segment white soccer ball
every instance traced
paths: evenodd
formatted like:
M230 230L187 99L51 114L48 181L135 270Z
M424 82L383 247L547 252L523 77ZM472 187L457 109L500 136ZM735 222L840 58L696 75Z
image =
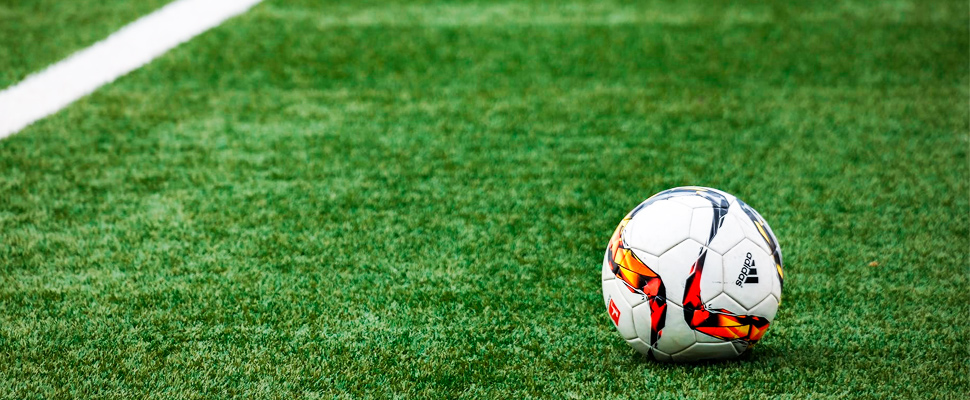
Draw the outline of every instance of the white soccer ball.
M734 196L715 189L700 187L679 187L660 192L638 205L619 224L608 245L602 268L603 295L608 314L622 337L640 353L658 360L680 362L737 357L761 339L776 314L781 298L783 278L781 250L771 228L755 210Z

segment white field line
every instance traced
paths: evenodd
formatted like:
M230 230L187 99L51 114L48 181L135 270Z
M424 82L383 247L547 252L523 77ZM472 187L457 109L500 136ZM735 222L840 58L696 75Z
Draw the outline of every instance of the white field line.
M10 136L36 121L56 112L100 87L146 64L153 59L230 18L244 12L263 0L177 0L127 25L103 40L92 45L0 92L0 139Z

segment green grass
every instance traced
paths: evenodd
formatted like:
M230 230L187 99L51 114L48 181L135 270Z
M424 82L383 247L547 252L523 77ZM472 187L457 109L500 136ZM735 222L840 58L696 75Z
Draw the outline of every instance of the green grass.
M218 397L717 398L963 398L970 390L968 287L970 99L970 13L966 2L767 2L751 4L570 2L547 6L536 3L437 2L392 4L271 0L0 144L0 393L3 397L190 398ZM627 211L655 191L686 184L713 186L739 195L770 221L785 251L786 282L782 308L763 342L738 361L699 365L665 365L643 360L618 337L602 305L598 270L609 234Z
M144 0L134 1L112 0L3 0L0 4L0 90L21 80L28 75L64 58L75 52L100 40L128 23L168 2L167 0Z

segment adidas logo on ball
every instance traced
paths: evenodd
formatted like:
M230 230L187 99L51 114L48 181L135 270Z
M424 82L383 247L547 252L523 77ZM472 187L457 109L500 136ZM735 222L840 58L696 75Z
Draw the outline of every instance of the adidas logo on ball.
M758 283L757 271L755 267L755 262L752 257L752 253L748 252L740 273L736 281L736 285L743 288L743 284L749 283L754 284Z

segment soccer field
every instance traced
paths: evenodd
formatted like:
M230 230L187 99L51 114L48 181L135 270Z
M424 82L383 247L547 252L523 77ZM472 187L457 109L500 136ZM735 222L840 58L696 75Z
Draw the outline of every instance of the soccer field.
M561 2L268 0L0 143L0 397L5 398L753 398L964 398L970 391L970 7L966 1L863 1L679 2L571 1ZM734 193L762 213L776 233L786 258L782 306L763 341L735 361L664 365L639 356L617 333L602 303L600 271L607 242L620 219L647 196L682 184L710 186ZM166 2L16 0L0 2L0 90L106 36Z

